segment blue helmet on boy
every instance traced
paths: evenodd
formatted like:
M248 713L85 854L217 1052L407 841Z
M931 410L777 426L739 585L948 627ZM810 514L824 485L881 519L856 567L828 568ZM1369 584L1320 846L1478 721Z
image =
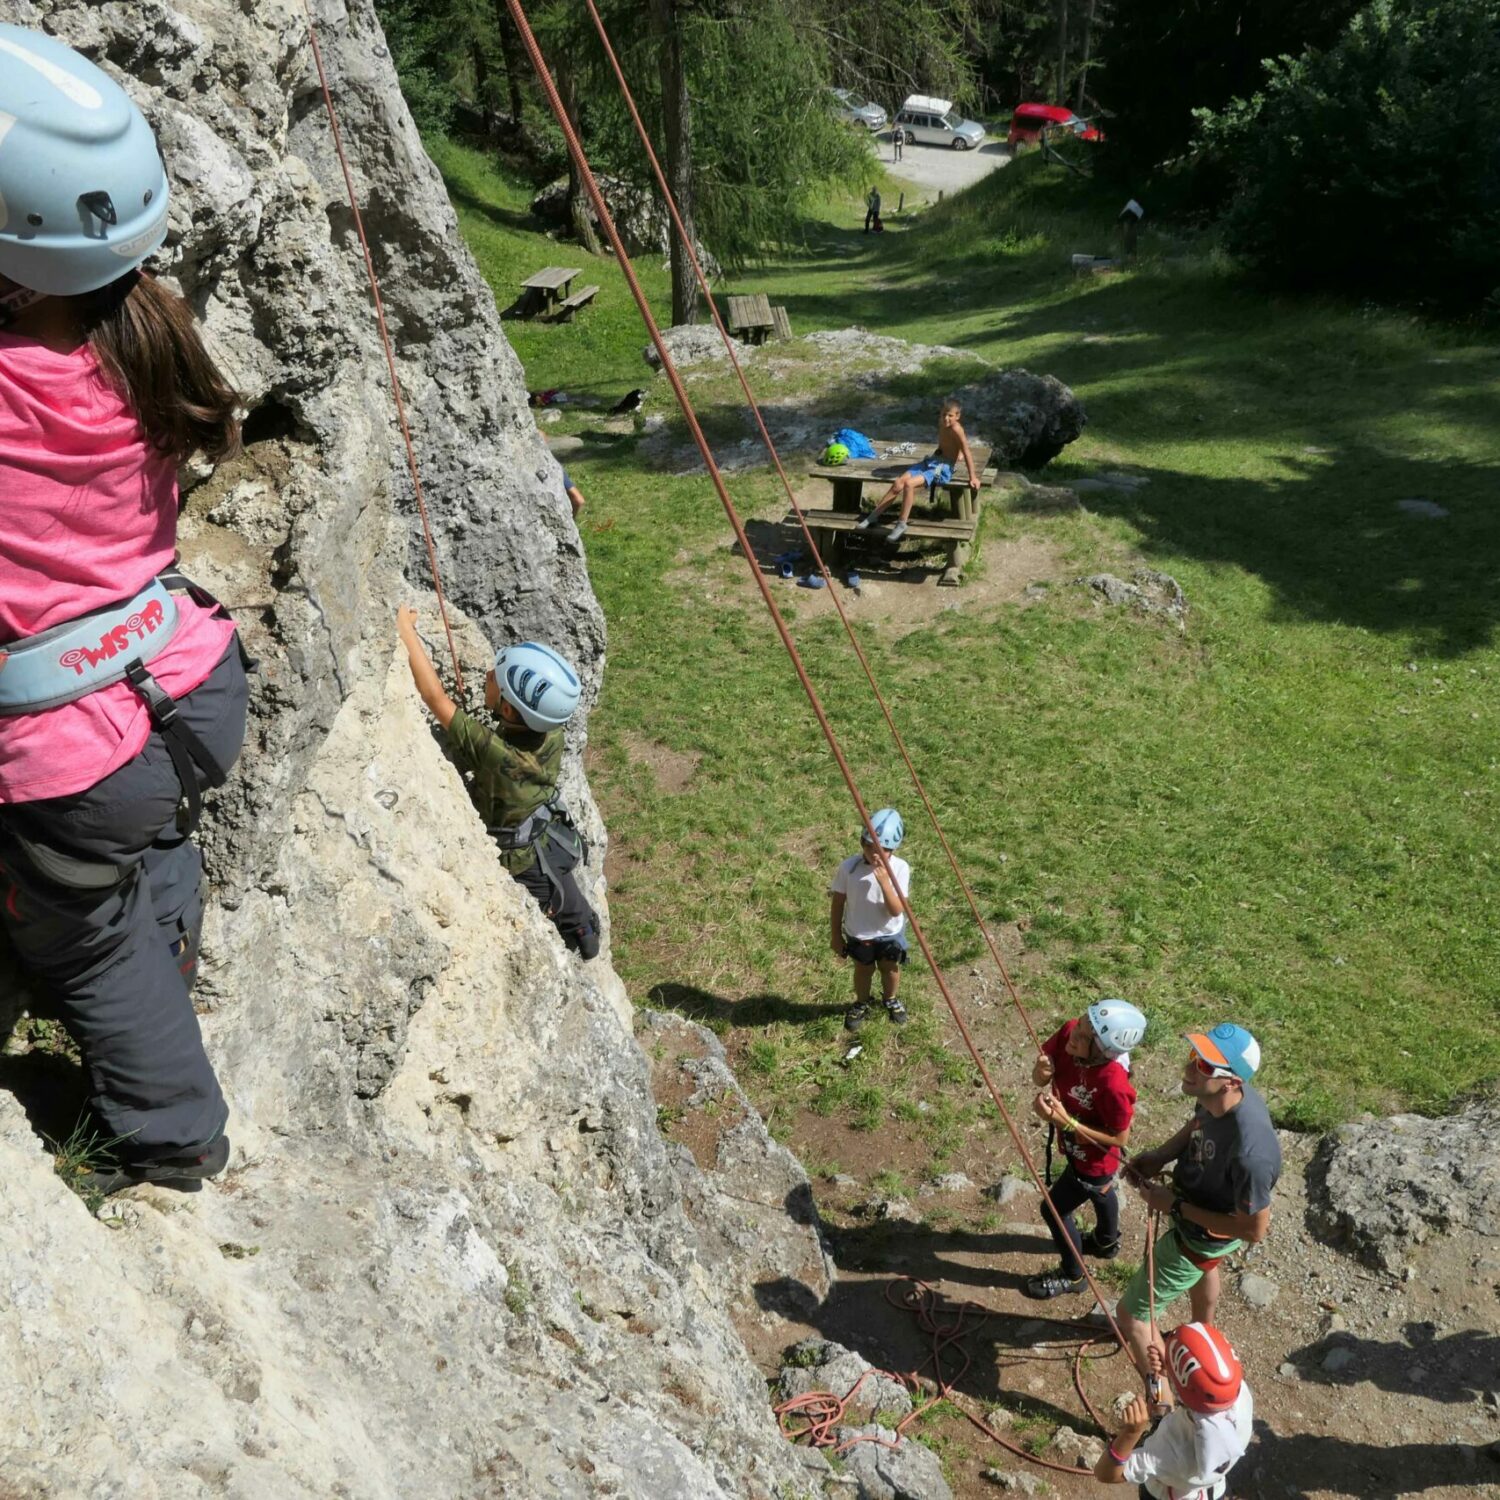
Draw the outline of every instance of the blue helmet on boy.
M494 671L500 693L534 732L546 732L567 722L577 706L581 691L580 681L568 662L550 647L534 642L524 642L500 649L496 656Z
M892 852L899 847L904 838L904 823L898 811L893 808L884 808L871 815L870 822L880 847L888 852ZM869 836L862 833L862 842Z
M1130 1051L1140 1043L1147 1029L1147 1019L1137 1007L1119 998L1107 998L1089 1006L1087 1015L1101 1050L1110 1058L1117 1058Z
M163 242L167 228L169 185L153 132L136 105L113 79L63 42L36 30L0 23L0 263L0 275L29 291L54 296L78 295L104 287L135 269Z

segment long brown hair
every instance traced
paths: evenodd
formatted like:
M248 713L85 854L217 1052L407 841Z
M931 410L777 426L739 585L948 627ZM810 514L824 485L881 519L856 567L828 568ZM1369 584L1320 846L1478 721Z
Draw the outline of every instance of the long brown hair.
M214 463L237 452L240 444L239 397L220 372L204 346L192 311L183 299L149 275L135 271L83 299L82 313L89 344L106 376L132 406L150 444L179 463L199 451Z

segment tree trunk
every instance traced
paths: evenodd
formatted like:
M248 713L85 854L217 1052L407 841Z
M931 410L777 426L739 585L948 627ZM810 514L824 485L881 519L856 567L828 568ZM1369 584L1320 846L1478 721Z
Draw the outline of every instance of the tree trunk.
M1086 80L1090 62L1092 25L1094 21L1097 0L1088 0L1084 21L1081 42L1081 56L1074 112L1080 116L1084 116L1085 108Z
M602 246L590 215L590 203L581 174L570 153L568 170L569 178L567 205L568 215L575 237L586 252L596 256L602 254ZM571 69L559 63L555 68L557 87L567 116L575 134L579 133L576 78Z
M1056 85L1053 97L1060 104L1066 99L1066 74L1068 43L1068 0L1057 0L1058 32L1058 53Z
M691 152L691 113L682 56L676 0L651 0L652 25L657 35L664 118L667 179L688 237L694 237L693 184ZM677 325L695 322L698 308L698 290L685 246L675 234L671 240L672 322Z
M520 47L520 37L505 0L493 0L496 26L498 31L506 74L510 116L514 130L520 129L523 104L521 85L528 65Z

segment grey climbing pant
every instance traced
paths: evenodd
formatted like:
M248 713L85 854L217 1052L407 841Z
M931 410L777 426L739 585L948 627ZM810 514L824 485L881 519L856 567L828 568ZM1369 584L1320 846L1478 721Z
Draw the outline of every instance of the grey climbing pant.
M140 753L118 770L81 794L0 807L0 913L19 960L53 1004L81 1051L90 1084L90 1105L109 1138L124 1138L116 1150L124 1159L150 1159L204 1144L223 1132L228 1109L204 1046L189 992L203 912L202 863L196 846L176 831L183 786L161 733L155 727ZM220 782L241 753L248 695L244 660L236 638L205 682L177 701L178 712L217 764L218 776L196 766L200 788Z

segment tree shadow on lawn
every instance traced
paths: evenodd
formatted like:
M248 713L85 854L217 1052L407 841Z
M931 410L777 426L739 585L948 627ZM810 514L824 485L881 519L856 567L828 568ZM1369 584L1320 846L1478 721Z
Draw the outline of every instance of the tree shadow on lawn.
M1500 467L1457 460L1406 459L1369 446L1353 444L1316 454L1287 453L1280 460L1289 477L1266 479L1211 478L1167 471L1148 472L1150 483L1132 491L1108 490L1087 495L1089 509L1127 521L1141 534L1146 554L1169 567L1174 556L1241 568L1258 576L1276 593L1280 617L1332 622L1381 633L1410 633L1434 656L1458 656L1493 644L1500 610ZM1449 513L1439 518L1402 512L1400 501L1434 502Z
M687 984L664 982L653 986L647 994L652 1007L678 1014L701 1024L723 1022L738 1028L763 1028L778 1022L803 1022L842 1015L847 1006L843 1004L821 1005L796 1002L774 994L759 994L734 1001Z
M444 184L450 198L456 206L469 210L501 229L524 232L530 235L537 235L543 228L542 222L527 209L510 209L502 207L478 195L453 178L444 177ZM559 254L585 255L580 246L565 242L560 248Z

